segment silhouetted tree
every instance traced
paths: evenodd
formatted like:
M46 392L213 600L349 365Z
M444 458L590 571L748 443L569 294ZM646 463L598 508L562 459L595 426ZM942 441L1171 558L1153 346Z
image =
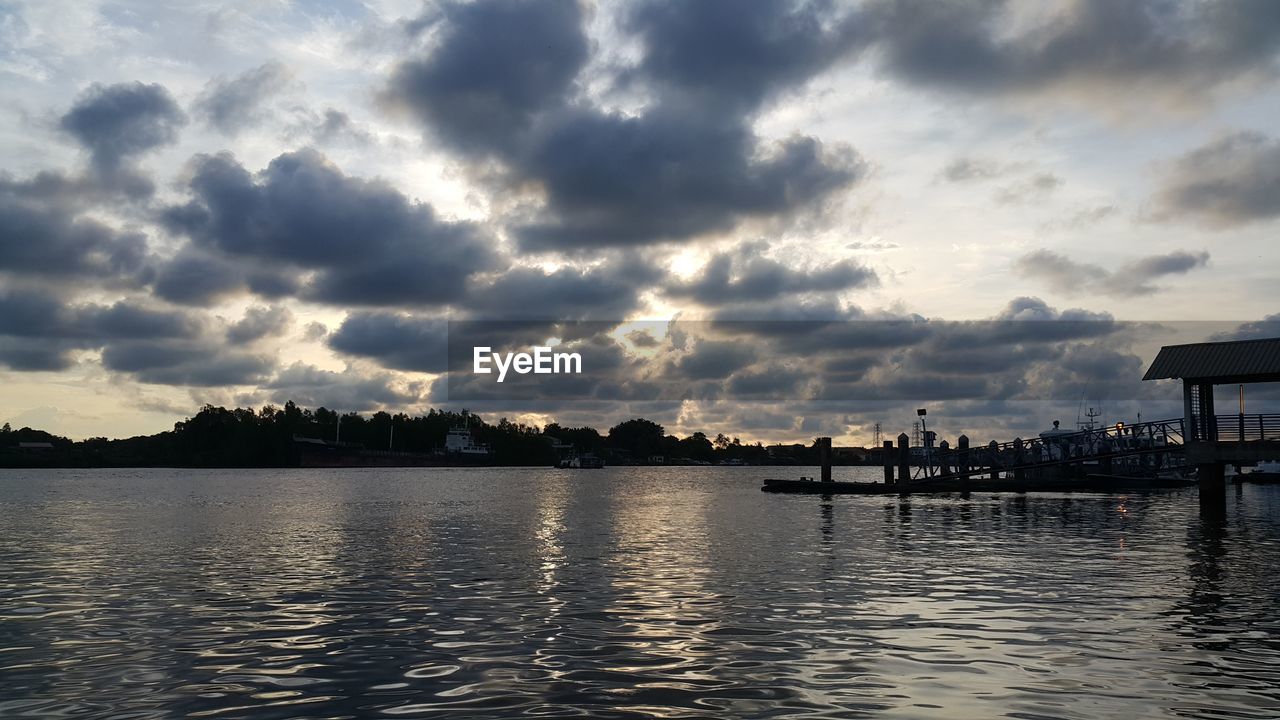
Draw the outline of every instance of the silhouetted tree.
M640 460L660 452L665 434L663 426L641 417L623 422L609 429L608 438L610 445L624 450L635 459Z

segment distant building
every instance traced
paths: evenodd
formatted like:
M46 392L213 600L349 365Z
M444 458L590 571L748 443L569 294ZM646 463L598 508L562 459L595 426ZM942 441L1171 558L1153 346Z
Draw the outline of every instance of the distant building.
M560 451L568 451L573 449L574 445L571 443L567 443L561 440L557 436L544 434L543 437L548 440L553 450Z
M833 458L856 462L866 462L868 458L869 452L866 448L860 447L837 447L832 450Z
M766 456L771 459L788 458L793 458L805 451L805 446L799 443L789 444L780 444L766 446Z

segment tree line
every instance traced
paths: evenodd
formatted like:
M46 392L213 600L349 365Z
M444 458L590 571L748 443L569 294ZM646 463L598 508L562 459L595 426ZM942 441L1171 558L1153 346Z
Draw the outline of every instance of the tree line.
M790 456L771 455L761 443L748 444L721 434L709 439L702 431L683 438L667 434L663 425L641 418L625 420L603 433L591 427L564 427L554 422L540 428L502 418L492 425L470 411L431 410L421 415L380 411L367 416L357 413L338 413L323 407L311 410L289 402L282 407L242 408L229 409L207 405L169 431L124 439L91 438L77 442L32 428L13 429L6 423L0 430L0 466L141 467L286 467L298 464L295 438L313 438L367 449L426 454L442 447L450 428L467 428L476 442L490 446L492 465L551 465L567 452L590 453L606 458L611 464L649 464L663 462L721 463L730 461L757 464L783 461L809 464L817 457L813 446L790 446Z

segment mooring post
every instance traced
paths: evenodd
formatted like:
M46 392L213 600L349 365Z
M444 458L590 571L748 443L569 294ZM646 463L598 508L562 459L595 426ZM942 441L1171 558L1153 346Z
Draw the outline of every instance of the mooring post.
M900 433L897 439L898 455L898 483L906 483L911 481L910 456L910 439L906 433Z
M949 462L947 457L950 447L948 441L944 440L939 443L939 474L944 476L950 474Z
M1017 438L1013 441L1014 453L1014 464L1019 465L1023 463L1025 459L1024 444L1022 438ZM1025 479L1025 471L1019 468L1014 470L1014 477L1017 481Z
M990 480L996 480L999 478L999 456L1000 452L998 443L993 439L988 446L988 452L990 463Z
M1197 473L1201 495L1215 495L1219 497L1224 496L1225 490L1225 468L1223 464L1217 463L1197 464Z
M821 470L821 482L832 482L832 438L828 437L819 437L817 440Z
M969 438L962 434L957 439L958 455L957 472L967 478L969 469Z
M1202 518L1221 521L1225 519L1226 509L1225 477L1225 465L1217 463L1197 464L1197 474L1199 482L1199 501Z
M894 484L895 480L894 475L894 465L893 440L884 440L882 448L882 458L884 469L884 478L885 484Z

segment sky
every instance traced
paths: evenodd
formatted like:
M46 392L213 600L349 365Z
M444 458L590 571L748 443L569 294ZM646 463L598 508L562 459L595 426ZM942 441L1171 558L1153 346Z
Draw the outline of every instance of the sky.
M1107 420L1178 413L1177 389L1138 381L1160 343L1280 335L1276 238L1280 206L1280 4L1266 0L1184 3L1095 0L1044 2L877 0L862 2L294 2L184 3L0 1L0 420L79 438L164 431L202 406L322 405L341 411L472 409L490 418L607 427L631 416L652 417L676 434L723 432L746 440L868 442L878 421L889 435L908 428L922 403L943 433L1007 439L1100 405ZM552 344L583 353L584 374L483 388L447 361L449 347L481 334L495 347Z

